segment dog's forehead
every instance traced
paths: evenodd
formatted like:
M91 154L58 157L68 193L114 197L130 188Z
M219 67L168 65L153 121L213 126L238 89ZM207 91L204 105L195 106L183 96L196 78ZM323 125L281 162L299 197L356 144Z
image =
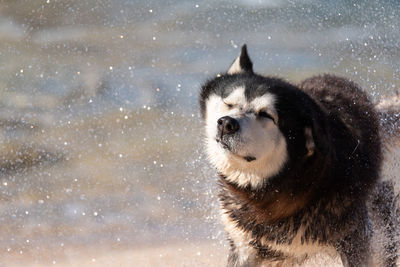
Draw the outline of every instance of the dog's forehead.
M228 104L238 105L243 106L251 106L252 109L259 110L265 108L274 108L276 100L276 96L269 92L264 91L262 95L252 95L247 92L245 86L238 86L230 90L230 93L226 97L222 97L223 101Z
M247 103L247 100L245 96L245 87L243 86L239 86L234 88L230 92L226 97L223 97L223 100L227 103L231 104L244 105Z

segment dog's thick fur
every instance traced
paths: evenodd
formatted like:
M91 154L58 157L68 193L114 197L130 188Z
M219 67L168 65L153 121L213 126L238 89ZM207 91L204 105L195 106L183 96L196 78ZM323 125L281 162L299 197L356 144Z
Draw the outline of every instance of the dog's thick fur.
M241 53L226 73L209 80L202 88L200 98L201 113L206 122L206 142L210 160L216 167L220 176L220 198L222 210L222 220L228 233L231 248L227 266L288 266L299 265L316 253L339 254L344 266L368 266L373 264L371 242L374 221L386 228L385 236L388 240L380 257L380 265L395 266L397 258L397 243L394 237L394 196L392 184L379 182L382 154L378 117L373 105L358 85L344 78L328 75L312 77L295 86L279 79L261 76L253 72L252 63L247 53L246 46L243 46ZM253 138L246 127L265 129L265 133L260 132ZM265 154L261 150L270 151Z

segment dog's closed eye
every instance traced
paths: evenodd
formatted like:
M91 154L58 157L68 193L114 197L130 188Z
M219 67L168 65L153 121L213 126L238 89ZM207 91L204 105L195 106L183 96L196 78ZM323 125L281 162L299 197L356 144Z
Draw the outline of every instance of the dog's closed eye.
M262 118L266 118L270 119L275 123L276 123L275 120L275 118L271 115L265 111L262 111L258 112L257 116Z
M234 105L232 104L227 103L224 101L222 102L229 108L233 108Z

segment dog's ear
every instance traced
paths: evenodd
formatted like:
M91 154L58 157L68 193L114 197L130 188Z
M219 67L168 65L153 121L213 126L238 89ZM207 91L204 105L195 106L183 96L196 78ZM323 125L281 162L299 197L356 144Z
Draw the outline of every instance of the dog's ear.
M322 116L315 117L311 123L311 127L306 127L305 130L306 148L307 152L307 156L311 156L316 152L323 155L327 155L330 153L329 138L330 140L329 134L329 130L327 129L325 120Z
M313 135L312 130L310 127L306 127L304 132L305 136L305 140L306 152L307 150L306 156L308 157L313 155L315 151L315 144Z
M227 72L229 74L237 74L247 72L253 73L253 64L247 52L247 48L246 44L244 44L241 49L241 53L240 54L235 60L230 67Z

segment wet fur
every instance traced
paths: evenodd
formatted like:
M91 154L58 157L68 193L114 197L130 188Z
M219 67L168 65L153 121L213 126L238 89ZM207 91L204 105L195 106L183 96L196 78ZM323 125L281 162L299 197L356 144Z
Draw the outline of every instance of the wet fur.
M356 84L346 79L330 75L317 76L303 81L298 87L278 79L260 76L252 72L252 63L249 71L237 72L223 75L206 83L203 87L200 98L201 113L205 118L207 99L212 94L227 95L224 89L227 84L236 83L250 89L246 90L247 97L263 94L262 88L277 96L276 108L279 116L279 128L287 141L288 160L279 173L267 179L257 188L240 186L230 181L221 173L219 181L222 216L231 244L228 266L256 266L261 265L282 266L302 264L309 256L319 252L337 253L345 266L366 266L372 264L370 242L375 222L390 226L385 234L389 240L382 257L385 266L396 266L398 244L395 240L394 209L390 203L394 203L394 193L390 200L381 201L382 194L390 195L391 185L379 183L382 155L378 116L367 96ZM312 154L307 153L307 134L303 133L306 128L311 129L314 149ZM379 210L385 210L383 217L379 215Z

